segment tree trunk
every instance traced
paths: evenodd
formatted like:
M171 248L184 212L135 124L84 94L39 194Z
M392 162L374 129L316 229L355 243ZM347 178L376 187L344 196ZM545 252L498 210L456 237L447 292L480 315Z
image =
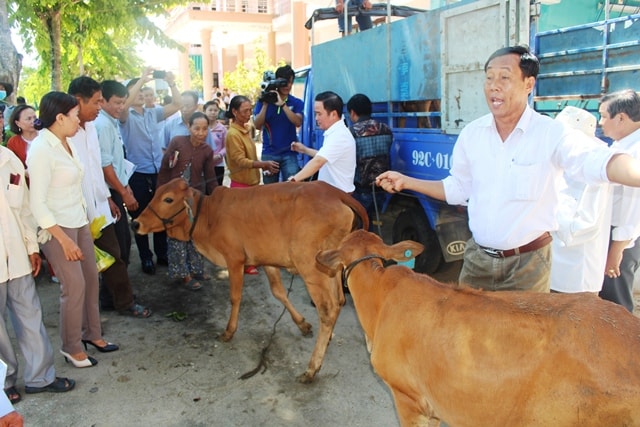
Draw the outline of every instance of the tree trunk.
M77 54L78 62L78 75L81 76L85 75L84 65L83 60L83 49L82 44L79 43L75 46L77 46L78 56Z
M61 82L61 15L60 10L53 10L46 16L46 26L49 32L51 55L51 90L58 91L62 91Z
M17 91L22 64L22 56L17 51L11 39L11 34L8 22L7 0L0 0L0 81L12 84L14 89L12 94L5 101L12 104L15 99Z
M76 44L77 49L78 53L77 57L78 59L78 71L79 71L78 75L80 76L84 76L85 74L83 58L83 45L82 41L80 41L76 42ZM81 19L78 28L78 33L82 35L84 34L83 22Z

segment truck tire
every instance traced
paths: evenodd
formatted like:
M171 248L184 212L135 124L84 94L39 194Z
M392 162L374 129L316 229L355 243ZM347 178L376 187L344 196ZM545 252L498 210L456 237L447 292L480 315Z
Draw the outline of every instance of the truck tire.
M425 250L416 258L414 270L419 273L432 274L436 272L442 263L443 257L437 236L435 232L431 227L425 214L417 208L412 208L401 211L393 224L392 239L394 244L404 240L410 240L418 242L425 246Z

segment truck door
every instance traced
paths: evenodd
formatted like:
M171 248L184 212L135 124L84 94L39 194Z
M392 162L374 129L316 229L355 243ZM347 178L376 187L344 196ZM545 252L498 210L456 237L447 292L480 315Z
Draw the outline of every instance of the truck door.
M529 1L481 0L445 10L440 14L441 40L441 74L443 131L447 134L458 134L465 125L488 112L483 92L484 64L488 57L499 48L519 44L529 44Z

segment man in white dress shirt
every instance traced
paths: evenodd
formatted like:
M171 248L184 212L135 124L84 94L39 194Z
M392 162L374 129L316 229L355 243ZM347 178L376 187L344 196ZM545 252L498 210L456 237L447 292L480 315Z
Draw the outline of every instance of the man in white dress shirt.
M354 138L342 119L343 101L337 94L328 91L318 94L315 98L314 107L315 117L319 127L324 131L324 139L322 147L318 150L307 147L298 142L292 142L291 150L313 157L302 170L290 177L288 181L301 181L310 177L318 171L318 180L326 182L348 193L352 193L355 189L354 180L356 165L356 146Z
M640 265L640 221L638 217L640 210L640 189L621 186L616 186L614 190L611 237L605 272L605 277L600 296L623 306L632 313L634 307L633 292L634 279ZM625 90L605 95L602 99L599 109L601 126L604 134L615 140L611 147L626 151L635 158L640 160L640 97L634 90Z
M527 290L545 292L550 291L551 239L550 232L558 228L555 216L558 200L560 178L565 171L574 179L593 184L611 181L640 187L640 162L625 154L620 154L591 140L587 136L575 137L567 127L549 117L537 113L528 106L528 98L534 87L539 68L538 59L524 46L501 48L492 54L485 65L484 93L490 113L472 122L461 131L453 151L453 162L449 177L439 181L429 181L408 177L393 171L380 174L376 183L390 193L407 189L419 192L454 205L468 204L469 226L473 236L467 243L459 281L473 287L488 290Z
M560 193L559 206L556 217L558 221L558 229L552 233L553 238L552 247L551 290L555 292L567 293L590 292L596 294L602 289L602 279L606 261L611 219L612 185L607 184L589 185L582 182L566 178L562 184ZM594 138L597 121L594 115L585 110L568 105L556 116L556 120L560 121L567 126ZM605 141L594 139L600 144L605 145Z
M83 76L73 79L67 91L78 100L80 125L77 133L70 139L76 148L78 157L83 165L85 170L82 180L82 188L87 207L87 214L90 222L103 215L105 219L105 224L101 230L101 236L94 240L94 245L115 257L115 262L102 273L102 282L100 290L100 296L101 308L105 309L107 305L121 313L135 317L145 318L151 315L151 310L134 301L132 286L127 270L127 265L122 257L116 231L116 223L123 220L120 209L113 201L105 179L101 163L100 143L94 121L98 116L103 101L100 83L87 76Z

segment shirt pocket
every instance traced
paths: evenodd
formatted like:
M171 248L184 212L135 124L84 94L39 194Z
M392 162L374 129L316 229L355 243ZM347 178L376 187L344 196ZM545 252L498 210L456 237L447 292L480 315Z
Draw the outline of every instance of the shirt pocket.
M508 191L507 194L510 200L536 200L540 198L545 187L544 170L545 165L542 163L524 164L520 164L513 162L509 170L507 186Z
M22 204L24 193L24 189L18 185L9 184L7 188L6 197L7 202L10 208L20 208Z

